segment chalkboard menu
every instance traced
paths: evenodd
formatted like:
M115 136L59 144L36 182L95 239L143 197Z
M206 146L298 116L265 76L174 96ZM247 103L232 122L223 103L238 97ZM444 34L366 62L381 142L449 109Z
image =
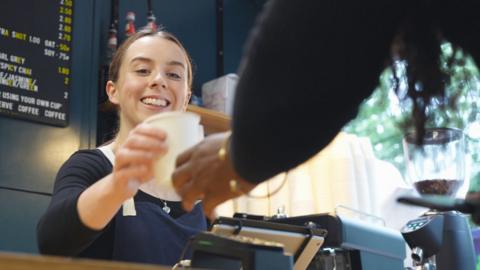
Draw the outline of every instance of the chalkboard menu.
M73 34L73 0L1 0L0 9L0 116L14 117L59 126L66 126L68 122L68 102L71 83L71 46Z

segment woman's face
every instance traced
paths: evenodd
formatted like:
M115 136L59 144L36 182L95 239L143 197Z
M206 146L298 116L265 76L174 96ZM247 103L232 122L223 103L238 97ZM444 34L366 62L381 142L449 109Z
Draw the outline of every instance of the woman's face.
M169 111L185 110L188 104L190 93L190 89L188 89L188 80L187 59L185 54L180 47L173 42L158 36L147 36L139 39L130 45L126 52L121 65L117 82L108 81L107 90L111 102L118 105L120 110L121 123L132 128L153 114Z

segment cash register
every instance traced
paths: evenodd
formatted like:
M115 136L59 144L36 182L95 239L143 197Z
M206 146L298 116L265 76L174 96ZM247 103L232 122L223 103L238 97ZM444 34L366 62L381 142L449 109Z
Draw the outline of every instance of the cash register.
M210 232L198 235L194 240L192 246L192 267L215 269L259 269L332 270L375 270L379 269L398 270L404 270L404 260L406 256L406 245L404 239L398 231L364 221L330 214L319 214L282 218L275 218L243 214L237 214L232 218L219 218L211 225Z
M322 246L310 263L307 269L326 270L336 269L337 270L378 270L382 269L395 270L404 270L404 260L406 256L406 244L400 232L383 226L356 219L327 214L315 214L309 215L276 219L270 219L269 222L285 224L301 225L306 226L325 229L328 233Z
M258 270L269 269L288 270L292 269L299 270L306 269L322 245L327 232L323 229L287 224L282 224L265 221L236 218L221 217L214 221L209 232L201 233L193 238L191 246L191 266L196 268L219 269L235 269Z

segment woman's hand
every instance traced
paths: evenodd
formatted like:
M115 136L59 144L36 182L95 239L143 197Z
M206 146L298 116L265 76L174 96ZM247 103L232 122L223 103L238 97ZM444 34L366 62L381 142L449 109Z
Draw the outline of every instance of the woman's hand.
M150 180L153 178L155 160L167 151L167 147L165 143L166 133L160 129L154 128L145 124L141 124L130 131L127 137L121 145L113 145L113 150L115 154L115 164L113 168L113 172L95 183L82 192L78 200L77 206L79 217L83 224L92 229L99 230L105 227L111 220L126 199L133 197L141 184Z
M256 186L240 178L234 170L228 152L223 161L219 156L219 152L228 136L228 133L218 133L209 136L199 143L177 157L176 166L177 167L172 176L174 188L182 198L183 207L187 210L191 210L195 202L199 199L203 200L203 205L206 215L211 217L215 207L226 200L237 197L251 190ZM232 180L236 181L236 189L232 189L231 182Z
M154 175L154 163L161 155L165 154L168 148L165 142L166 134L163 130L152 127L146 124L141 124L131 130L124 142L115 149L115 165L113 169L113 181L115 192L123 197L123 199L127 199L135 195L140 185L152 179Z

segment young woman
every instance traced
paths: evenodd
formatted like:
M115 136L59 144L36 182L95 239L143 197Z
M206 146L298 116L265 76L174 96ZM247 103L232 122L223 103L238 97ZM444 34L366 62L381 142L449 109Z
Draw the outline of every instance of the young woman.
M120 123L117 137L109 144L93 150L81 150L73 154L65 163L60 170L55 181L54 192L49 208L38 224L38 242L40 252L46 254L165 264L173 265L179 260L184 247L191 236L206 228L206 220L201 207L197 207L191 212L185 214L180 205L180 199L173 190L161 190L150 182L153 175L153 162L168 151L165 132L142 123L148 116L169 111L185 111L191 94L192 69L188 54L177 38L166 32L143 31L135 34L127 39L117 51L112 61L106 90L110 101L118 107ZM136 215L126 215L122 205L127 199L134 198Z

